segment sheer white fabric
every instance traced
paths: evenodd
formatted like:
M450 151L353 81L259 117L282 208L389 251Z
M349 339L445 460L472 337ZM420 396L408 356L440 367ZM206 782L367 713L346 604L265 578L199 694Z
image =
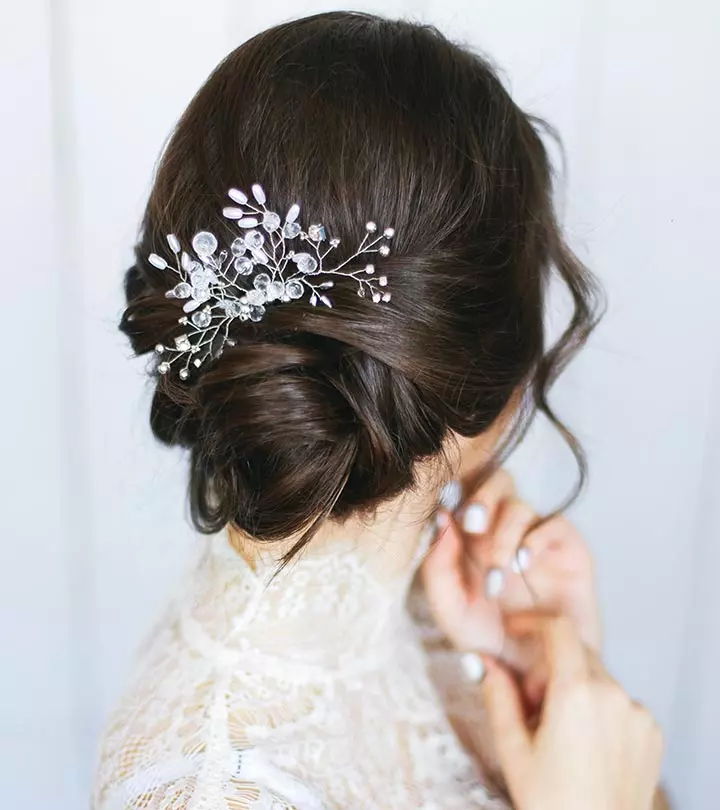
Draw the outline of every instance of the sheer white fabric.
M408 610L408 592L422 548L410 564L392 574L372 556L348 544L306 554L275 577L276 563L268 557L250 567L222 536L212 538L198 565L145 646L134 682L109 722L102 745L93 801L94 810L311 810L348 809L500 810L506 805L488 795L476 759L460 744L461 737L476 747L484 722L476 686L463 684L456 656L416 614L422 611L422 594L414 593Z

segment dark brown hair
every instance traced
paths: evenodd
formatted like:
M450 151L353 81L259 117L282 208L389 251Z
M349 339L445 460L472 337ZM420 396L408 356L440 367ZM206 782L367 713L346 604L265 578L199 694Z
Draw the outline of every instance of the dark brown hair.
M355 245L368 219L396 228L392 254L383 261L393 302L380 306L357 296L353 285L335 285L333 309L311 307L306 300L270 306L261 323L235 322L232 335L237 345L188 382L158 374L150 421L161 441L190 448L192 520L201 531L213 532L230 523L259 540L278 540L302 532L299 549L325 517L342 518L370 510L413 484L417 461L439 456L451 431L470 437L489 429L519 389L531 394L516 423L516 439L537 410L544 412L569 440L584 474L582 451L548 406L547 389L594 324L596 285L562 240L553 208L551 169L537 123L517 107L487 62L428 27L359 13L334 12L289 22L263 32L233 51L214 71L181 118L162 157L143 222L135 262L126 275L127 308L120 325L139 355L178 334L179 305L163 295L174 283L172 275L147 263L150 252L167 253L165 234L175 233L188 245L195 231L208 229L230 241L237 233L221 215L228 189L262 182L276 211L300 201L306 222L320 222L344 244ZM542 303L553 270L568 287L575 307L571 321L557 345L545 347Z

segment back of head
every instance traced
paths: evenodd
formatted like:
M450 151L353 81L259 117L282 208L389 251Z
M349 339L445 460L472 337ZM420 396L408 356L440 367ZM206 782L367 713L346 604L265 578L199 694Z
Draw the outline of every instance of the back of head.
M184 113L161 159L136 251L136 262L126 276L127 309L120 324L139 354L178 334L179 303L165 296L175 279L146 260L151 253L168 254L165 237L173 232L187 245L196 231L208 229L230 245L238 229L221 215L228 189L261 182L274 209L282 212L298 201L307 222L323 223L329 235L340 238L339 257L359 241L368 219L395 228L392 253L382 261L393 299L382 306L357 295L354 285L335 285L332 308L311 306L306 299L271 305L260 322L234 321L230 332L234 345L185 382L172 374L158 375L150 422L158 439L190 448L192 514L202 531L216 531L228 523L260 540L277 540L303 533L306 541L321 520L365 513L413 485L417 462L439 455L449 434L479 435L497 419L519 388L533 390L536 405L546 410L546 389L573 349L586 336L592 322L592 280L565 247L555 222L548 157L533 122L515 105L485 60L449 42L433 28L337 11L283 24L260 34L231 53L213 73ZM547 353L543 336L543 293L553 267L569 285L576 306L574 317L559 345Z

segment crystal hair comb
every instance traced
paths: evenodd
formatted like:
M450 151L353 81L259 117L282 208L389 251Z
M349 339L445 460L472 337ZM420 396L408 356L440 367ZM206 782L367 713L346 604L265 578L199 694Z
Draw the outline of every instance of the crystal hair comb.
M323 277L345 277L358 282L357 293L360 297L368 296L376 303L391 301L391 294L381 289L387 286L387 276L376 277L373 263L355 270L342 270L358 257L374 253L386 256L391 252L387 243L395 234L391 227L378 234L376 222L367 222L363 239L354 254L332 268L327 268L324 262L341 241L336 238L330 239L325 248L326 232L322 224L312 224L304 231L298 220L301 208L296 203L290 207L284 218L266 207L266 196L262 186L255 184L252 188L253 203L240 189L230 189L228 195L236 205L222 209L225 218L236 221L243 234L232 241L229 250L218 250L218 239L209 231L199 231L192 239L193 255L182 250L179 240L173 233L166 238L175 259L174 266L154 252L147 259L157 269L171 269L179 278L179 283L166 293L166 297L184 300L183 315L178 321L186 330L174 339L174 345L157 344L156 352L164 357L158 367L159 374L167 374L175 362L181 361L180 379L188 380L191 364L197 369L208 359L219 356L226 345L235 345L228 332L233 321L261 321L269 303L298 301L308 292L310 305L333 306L325 292L334 286L334 281ZM297 251L291 247L297 240L306 244L306 249Z

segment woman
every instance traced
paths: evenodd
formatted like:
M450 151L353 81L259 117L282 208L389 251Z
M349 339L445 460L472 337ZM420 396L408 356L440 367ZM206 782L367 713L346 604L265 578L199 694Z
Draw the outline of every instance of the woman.
M507 792L519 810L617 807L647 810L657 776L660 739L649 718L612 685L592 655L600 643L589 556L578 534L559 515L543 522L516 496L499 463L538 409L560 427L582 463L581 452L547 405L547 388L594 324L593 281L561 240L551 202L550 163L533 121L515 106L486 62L425 27L339 11L288 23L262 33L227 56L191 102L163 154L126 284L127 306L121 326L138 354L153 353L152 429L160 441L189 450L192 519L200 531L213 535L199 565L146 646L139 674L106 730L95 795L95 808L298 808L500 808ZM569 287L574 315L560 343L546 351L543 338L543 299L552 271ZM432 543L433 526L440 530L419 579L414 576ZM596 732L594 720L613 731L612 745ZM479 680L485 666L486 714Z

